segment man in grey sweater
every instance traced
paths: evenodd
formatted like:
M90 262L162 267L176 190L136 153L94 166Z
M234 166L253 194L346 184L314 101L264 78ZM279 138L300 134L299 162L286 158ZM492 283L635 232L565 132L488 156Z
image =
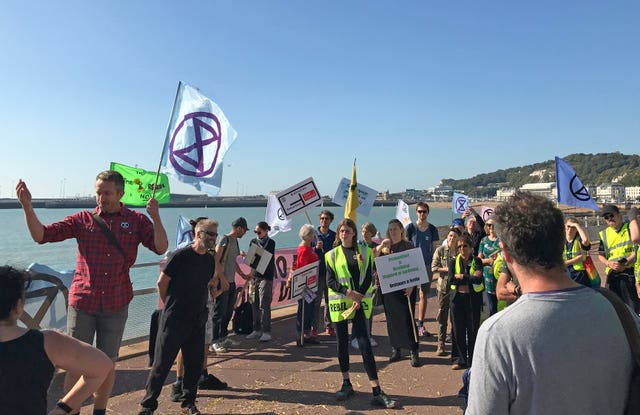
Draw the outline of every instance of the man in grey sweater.
M633 366L631 353L624 330L612 305L598 292L573 282L565 272L562 259L563 229L563 215L549 199L518 191L510 200L495 209L494 221L509 270L518 277L523 294L517 302L486 320L480 328L475 347L471 374L467 414L528 414L623 414ZM637 326L640 321L634 314Z

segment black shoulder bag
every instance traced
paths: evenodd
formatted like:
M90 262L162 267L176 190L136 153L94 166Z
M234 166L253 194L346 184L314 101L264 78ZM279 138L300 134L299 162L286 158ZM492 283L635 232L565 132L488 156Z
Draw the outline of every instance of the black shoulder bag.
M630 310L613 292L607 289L599 288L594 288L602 294L613 306L624 329L632 354L634 365L627 395L625 410L624 415L640 414L640 336Z
M94 221L99 227L107 239L121 254L126 261L127 258L125 252L113 233L107 226L103 219L97 214L93 212L92 217Z

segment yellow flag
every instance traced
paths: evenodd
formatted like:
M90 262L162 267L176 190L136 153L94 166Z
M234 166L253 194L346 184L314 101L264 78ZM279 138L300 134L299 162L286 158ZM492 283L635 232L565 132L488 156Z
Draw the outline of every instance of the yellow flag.
M356 162L354 159L351 181L348 194L347 200L345 206L345 218L349 218L356 222L356 211L359 205L359 198L357 186L356 173Z

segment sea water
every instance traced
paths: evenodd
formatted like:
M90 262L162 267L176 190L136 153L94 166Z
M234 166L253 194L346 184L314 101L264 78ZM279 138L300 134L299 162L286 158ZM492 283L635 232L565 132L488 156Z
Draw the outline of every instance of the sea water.
M51 243L39 245L32 240L25 223L22 209L0 209L0 263L24 269L33 263L43 264L60 271L74 269L77 246L74 239L56 243ZM230 232L233 220L241 216L245 217L249 225L249 231L239 242L241 249L247 251L250 240L254 237L253 230L258 221L265 220L265 207L227 208L160 208L160 212L163 224L168 235L170 249L175 248L179 214L188 219L204 216L219 221L219 234ZM135 296L129 308L129 316L124 338L131 339L143 336L148 333L150 313L157 308L157 294ZM307 211L308 217L303 212L292 218L292 231L279 233L273 237L277 248L296 247L299 242L298 231L303 224L311 222L314 226L318 225L319 212L324 208L317 207ZM370 220L378 229L380 234L384 236L388 221L395 217L396 207L373 207L368 216L358 215L358 226ZM131 269L131 278L134 289L154 288L159 274L159 269L157 265ZM77 209L36 209L36 214L43 224L54 222L78 211ZM428 220L436 226L448 225L454 216L451 209L432 208ZM163 258L140 245L136 264L155 263ZM335 213L336 218L331 228L335 230L335 226L344 213L344 208L340 207L325 208ZM416 213L412 210L412 220ZM138 211L145 212L143 207ZM441 239L446 235L440 235Z

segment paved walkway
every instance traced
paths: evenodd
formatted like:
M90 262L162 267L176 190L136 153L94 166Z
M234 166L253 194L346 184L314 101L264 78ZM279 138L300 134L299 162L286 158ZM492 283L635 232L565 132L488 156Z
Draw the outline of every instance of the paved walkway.
M351 348L351 380L357 393L346 402L337 402L333 395L341 384L335 339L321 334L321 344L299 348L295 346L295 306L273 312L272 342L262 343L235 335L231 337L240 341L240 345L219 356L210 355L208 359L209 371L230 384L230 389L223 391L199 391L197 405L203 414L349 414L397 412L411 414L461 414L460 401L456 396L461 384L462 371L452 371L449 357L439 357L435 355L436 342L434 337L421 341L420 349L423 367L411 368L407 350L403 361L388 363L390 350L384 314L380 309L374 317L373 333L380 346L374 348L382 388L386 393L400 401L403 409L393 411L370 406L371 390L358 350ZM144 386L148 372L147 343L143 343L123 347L122 358L117 364L116 384L109 405L109 414L135 414L144 392ZM169 401L170 385L175 379L176 372L172 371L162 392L156 414L180 414L179 404ZM49 401L52 406L61 394L62 375L58 374L51 387ZM435 316L435 298L430 298L427 316ZM436 332L437 323L431 319L426 323L429 332ZM82 413L91 414L91 405L86 405Z

